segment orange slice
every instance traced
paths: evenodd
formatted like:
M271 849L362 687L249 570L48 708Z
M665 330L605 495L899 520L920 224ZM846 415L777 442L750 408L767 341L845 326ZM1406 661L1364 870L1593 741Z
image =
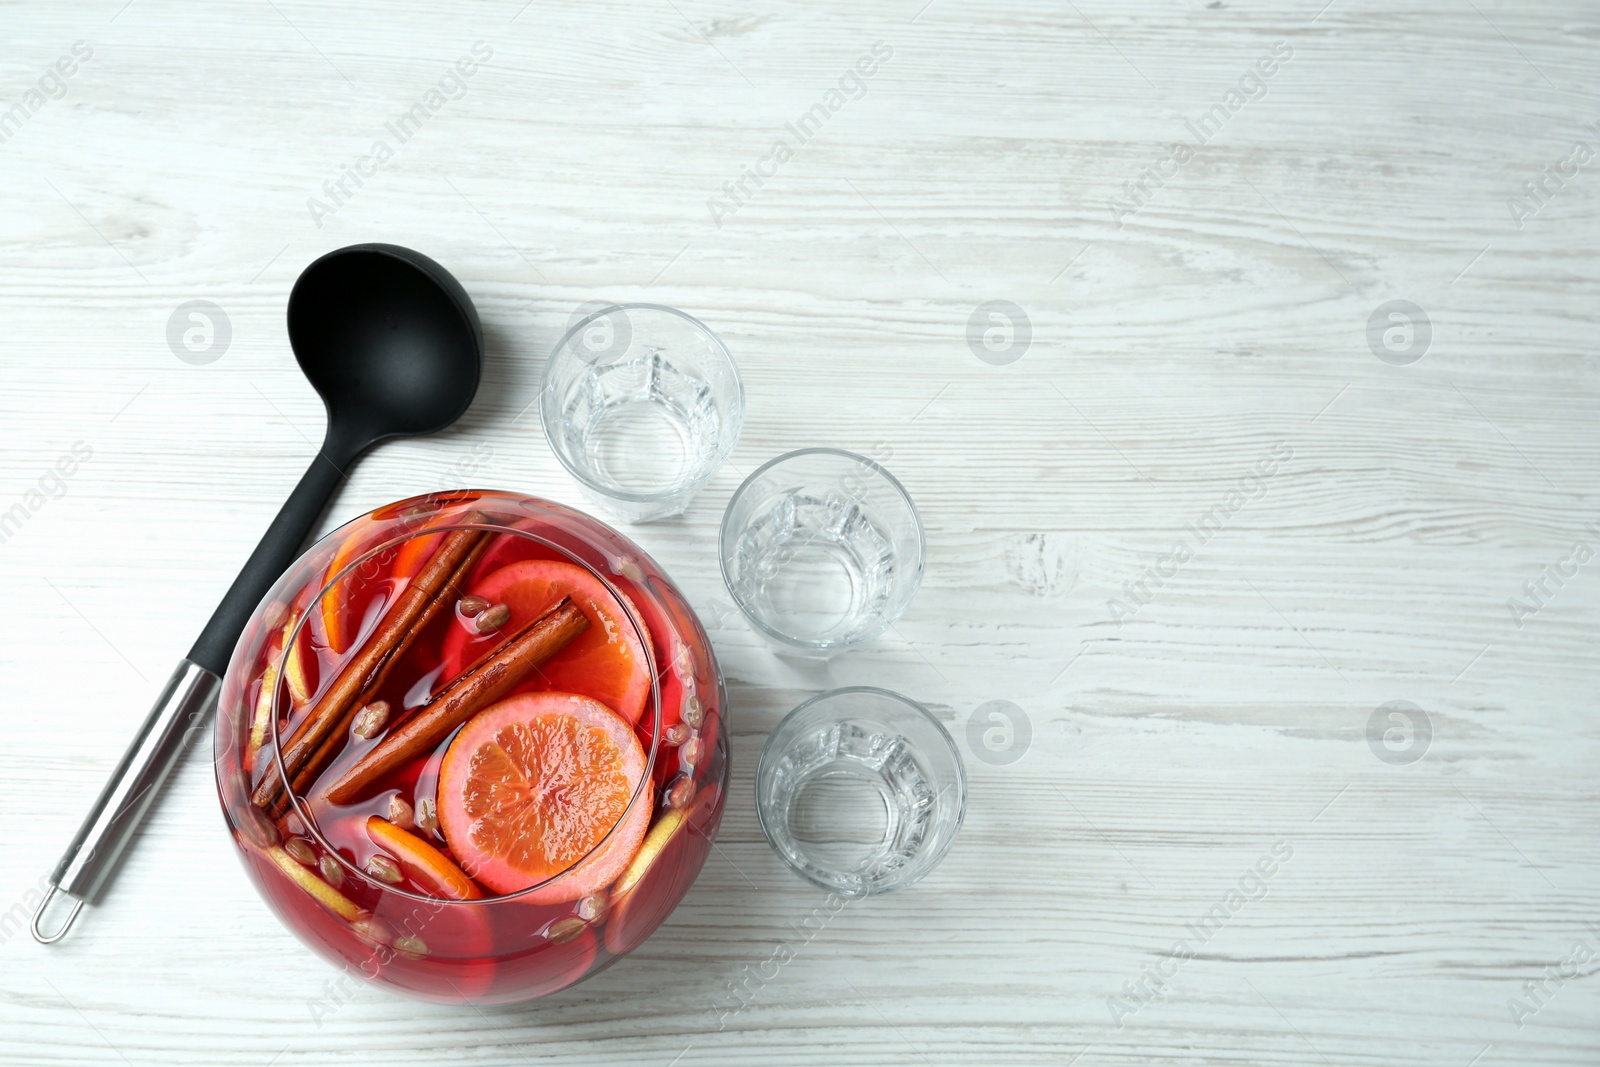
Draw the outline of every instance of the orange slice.
M411 578L420 572L447 535L440 533L433 534L418 534L401 543L398 547L392 574L396 578Z
M396 860L405 875L420 888L432 895L448 899L478 899L483 895L476 884L447 857L427 842L378 816L370 816L366 822L367 837Z
M468 722L448 748L439 771L438 806L441 829L453 853L478 882L503 895L546 883L523 899L538 904L564 903L594 893L620 875L637 851L650 821L652 803L648 792L629 806L645 775L646 756L630 725L597 700L573 693L534 693L511 697L485 709Z
M351 647L364 616L366 605L378 588L393 557L392 550L370 560L332 585L321 599L320 610L323 631L329 648L336 654L342 655ZM324 582L332 578L362 554L380 542L381 532L374 530L372 523L361 522L356 530L344 538L336 548L324 574Z
M573 563L551 560L527 560L503 566L475 584L470 592L491 604L505 604L512 613L509 622L490 634L478 634L461 625L453 626L445 638L440 656L445 666L441 681L449 681L475 662L505 634L513 633L568 595L589 620L590 627L539 668L537 686L543 690L581 694L599 701L631 724L639 719L649 696L652 677L645 644L629 620L630 616L645 626L638 612L627 607L587 570Z

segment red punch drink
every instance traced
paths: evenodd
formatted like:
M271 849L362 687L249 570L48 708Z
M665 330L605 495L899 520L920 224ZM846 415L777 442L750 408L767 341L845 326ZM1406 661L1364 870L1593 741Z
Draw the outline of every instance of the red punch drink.
M320 954L404 993L442 1002L508 1002L553 993L601 969L646 939L684 896L707 856L721 816L728 775L722 680L705 633L677 589L637 546L595 519L546 501L504 493L465 491L404 500L357 519L318 543L281 578L248 625L224 680L214 748L220 799L249 874L285 923Z

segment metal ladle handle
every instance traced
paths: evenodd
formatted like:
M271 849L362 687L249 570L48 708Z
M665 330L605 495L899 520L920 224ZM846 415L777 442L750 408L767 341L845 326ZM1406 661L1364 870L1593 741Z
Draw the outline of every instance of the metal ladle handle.
M36 910L31 928L35 938L46 945L64 937L85 901L92 904L112 874L118 859L185 748L189 732L207 722L233 650L253 610L291 564L344 475L342 470L371 442L331 425L323 447L278 513L183 662L173 674L51 877L51 888ZM77 898L77 903L59 930L47 935L40 929L44 913L58 892Z
M67 933L84 903L93 903L115 868L117 861L185 749L190 732L204 727L215 704L221 682L217 674L186 659L175 670L81 827L52 874L49 889L35 911L30 928L35 939L44 944L54 943ZM47 935L39 927L57 892L76 898L71 912L56 932Z

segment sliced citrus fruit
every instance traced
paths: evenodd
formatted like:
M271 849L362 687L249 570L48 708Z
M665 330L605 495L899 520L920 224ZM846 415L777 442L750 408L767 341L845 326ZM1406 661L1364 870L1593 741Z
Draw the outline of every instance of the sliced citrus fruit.
M445 537L442 533L416 535L401 543L398 547L392 573L395 578L411 578L421 571Z
M495 535L472 573L471 581L479 581L508 564L532 558L550 558L551 549L546 545L531 538L508 532ZM523 530L538 535L548 535L545 524L522 519L511 526L511 530Z
M308 664L314 665L318 662L310 646L311 637L309 625L301 626L297 633L291 633L297 620L292 617L285 629L286 638L293 636L284 663L283 672L293 703L297 708L309 705L312 699L313 686L308 673Z
M396 860L404 874L416 885L432 895L448 899L478 899L483 895L475 883L445 855L425 841L378 816L370 816L366 823L367 837Z
M274 631L272 636L268 639L264 653L264 665L252 720L249 747L252 752L262 747L268 735L271 723L271 710L273 694L279 679L279 660L284 642L292 630L296 621L292 614L280 630Z
M513 633L568 595L589 620L590 627L539 668L535 683L540 690L581 694L600 701L630 723L638 721L650 693L651 675L645 643L629 620L636 619L643 630L643 619L584 568L563 560L527 560L503 566L476 584L469 592L493 605L505 604L510 610L510 620L490 633L480 635L463 623L450 628L440 653L444 665L443 682L454 678L506 634Z
M323 633L329 647L336 655L346 653L354 642L373 596L384 591L389 569L394 560L395 550L391 549L365 561L354 570L331 585L321 599L320 610ZM324 574L325 583L366 552L381 542L383 532L369 523L361 523L358 529L345 537L336 548Z
M420 527L418 532L398 545L391 572L395 579L408 579L417 575L431 559L447 535L443 532L425 533L421 531L459 523L467 516L458 514L431 517Z
M616 955L625 954L647 939L672 911L702 865L710 849L720 790L706 786L683 808L669 810L655 822L631 862L611 888L611 912L604 935L606 949Z
M334 912L349 921L355 921L366 916L366 911L355 904L306 867L296 860L281 846L274 845L262 850L289 879L314 898Z
M446 752L439 774L438 816L445 839L463 869L484 886L506 895L549 881L523 899L536 904L562 903L589 895L614 880L634 857L650 820L652 805L648 791L629 807L645 775L646 756L631 727L599 701L574 693L535 693L509 697L481 711L464 726Z

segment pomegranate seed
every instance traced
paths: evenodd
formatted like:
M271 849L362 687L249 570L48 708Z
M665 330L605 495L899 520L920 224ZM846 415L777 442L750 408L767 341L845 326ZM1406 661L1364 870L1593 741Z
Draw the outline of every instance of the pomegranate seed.
M431 832L438 830L436 802L433 798L423 798L417 801L415 820L417 826Z
M694 782L689 775L679 775L668 787L666 793L666 802L669 807L676 809L681 809L687 807L693 797L695 790Z
M396 884L401 881L402 877L401 871L393 859L383 854L376 854L369 858L364 866L366 873L379 880L389 884Z
M562 943L570 940L580 934L587 925L585 921L576 917L568 917L553 921L546 929L546 938L553 943Z
M401 829L410 830L415 828L414 815L414 810L411 804L397 794L390 798L388 809L388 821Z
M358 712L354 721L354 732L356 736L365 739L370 739L382 731L390 714L390 706L387 701L379 700L366 705Z
M685 644L678 644L672 653L672 663L674 671L686 684L692 684L694 672L694 661L692 651Z
M497 629L503 626L509 621L511 614L509 607L504 604L498 604L484 610L476 618L476 628L479 633L486 633Z
M369 940L378 944L389 944L393 936L390 927L381 919L369 917L358 921L352 924L353 929L360 935Z
M427 956L429 950L425 942L418 936L409 934L396 939L393 944L394 948L403 955L419 958Z
M240 831L261 849L277 844L281 837L278 827L258 808L252 804L246 806L240 817Z

